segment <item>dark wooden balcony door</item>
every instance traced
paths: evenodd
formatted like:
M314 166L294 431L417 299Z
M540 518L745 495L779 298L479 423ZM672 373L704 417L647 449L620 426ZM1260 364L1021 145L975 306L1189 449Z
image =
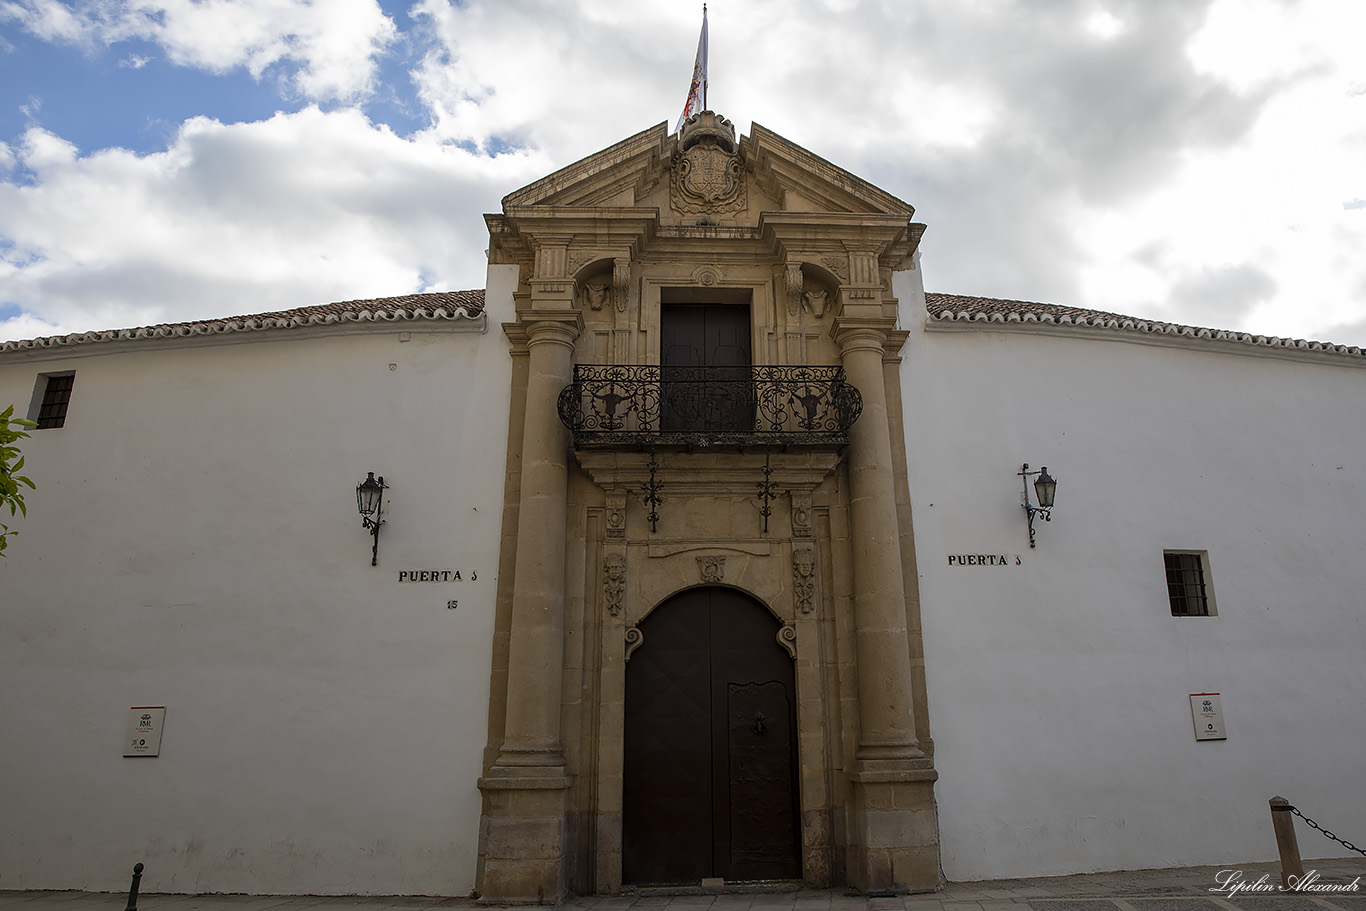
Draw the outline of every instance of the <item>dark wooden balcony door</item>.
M734 881L800 878L794 669L792 660L775 640L780 624L762 605L732 589L699 587L676 596L655 609L640 626L645 639L626 667L623 815L623 880L635 884L695 883L708 876Z
M666 431L744 433L754 430L754 392L751 371L750 307L742 304L688 303L661 305L661 379L663 383L662 429Z

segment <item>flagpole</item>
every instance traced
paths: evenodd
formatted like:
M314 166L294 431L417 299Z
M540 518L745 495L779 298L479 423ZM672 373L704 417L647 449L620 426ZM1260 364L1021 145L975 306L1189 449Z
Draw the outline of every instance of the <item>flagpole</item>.
M708 49L707 6L703 4L703 19L691 81L684 107L674 131L679 132L689 116L708 109L707 104L708 82L707 70L708 62Z

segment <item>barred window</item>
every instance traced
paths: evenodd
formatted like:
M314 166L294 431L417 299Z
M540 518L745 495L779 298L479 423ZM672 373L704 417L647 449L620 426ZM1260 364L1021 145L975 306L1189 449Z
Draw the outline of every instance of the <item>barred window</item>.
M63 427L74 384L74 372L61 374L40 376L40 381L46 380L40 405L36 417L37 429L58 428Z
M1206 552L1178 551L1164 551L1164 557L1167 585L1172 616L1214 616L1212 591L1209 584Z

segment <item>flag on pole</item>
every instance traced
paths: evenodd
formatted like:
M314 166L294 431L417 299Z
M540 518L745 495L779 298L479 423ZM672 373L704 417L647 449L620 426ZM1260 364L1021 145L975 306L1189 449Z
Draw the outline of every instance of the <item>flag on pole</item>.
M674 132L679 132L686 118L707 109L707 76L708 42L707 11L704 3L704 13L693 73L687 98Z

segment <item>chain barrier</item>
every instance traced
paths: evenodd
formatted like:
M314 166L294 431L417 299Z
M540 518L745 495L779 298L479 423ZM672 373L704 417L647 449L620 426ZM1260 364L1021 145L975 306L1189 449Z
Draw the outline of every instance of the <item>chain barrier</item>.
M1366 856L1366 850L1359 848L1353 843L1342 838L1321 826L1312 819L1306 816L1297 808L1292 805L1287 807L1294 815L1298 816L1306 822L1310 827L1319 831L1324 835L1340 844L1349 850L1357 853Z

